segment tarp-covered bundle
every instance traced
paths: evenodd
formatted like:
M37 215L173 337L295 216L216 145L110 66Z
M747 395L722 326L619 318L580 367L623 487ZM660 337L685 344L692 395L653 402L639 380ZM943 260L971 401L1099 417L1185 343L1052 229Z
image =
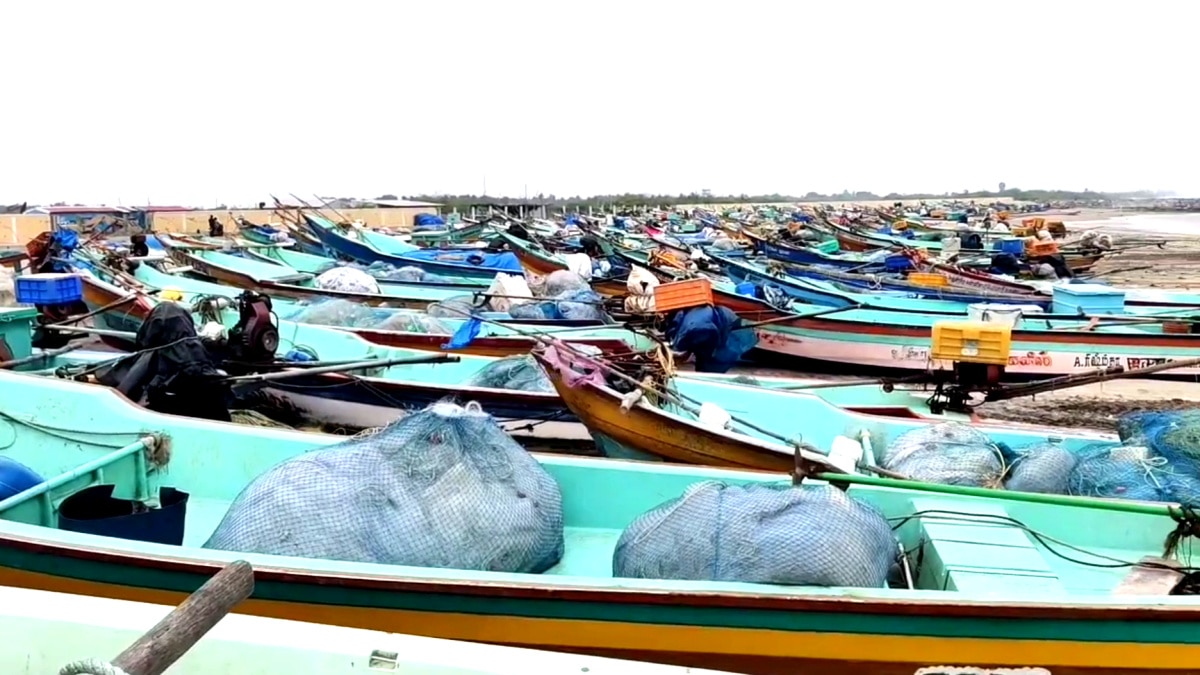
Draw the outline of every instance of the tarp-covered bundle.
M753 328L743 327L741 319L726 307L702 306L676 312L672 317L667 336L676 351L687 352L693 355L697 371L704 372L724 373L734 366L742 356L757 344L757 336Z
M403 418L380 431L287 460L254 479L236 499L204 547L213 549L370 563L507 572L541 573L559 562L564 549L561 490L551 475L477 406L440 403Z

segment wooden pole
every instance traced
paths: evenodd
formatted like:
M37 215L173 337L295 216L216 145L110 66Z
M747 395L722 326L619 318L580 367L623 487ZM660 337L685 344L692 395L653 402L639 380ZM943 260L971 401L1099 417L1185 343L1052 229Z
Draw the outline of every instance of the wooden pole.
M225 567L185 600L145 634L114 659L111 663L129 675L160 675L193 646L214 626L238 604L249 597L254 589L254 575L252 566L246 561L237 561Z

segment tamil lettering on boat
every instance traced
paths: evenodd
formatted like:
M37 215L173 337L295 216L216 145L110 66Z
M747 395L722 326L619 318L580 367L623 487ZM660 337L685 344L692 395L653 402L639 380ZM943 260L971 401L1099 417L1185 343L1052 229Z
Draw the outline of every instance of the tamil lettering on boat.
M928 361L930 358L930 348L924 347L905 346L891 349L891 356L893 360L900 361Z
M1106 368L1112 366L1122 365L1121 363L1123 356L1119 354L1095 353L1090 352L1075 357L1073 366L1077 368Z
M1009 366L1051 367L1054 364L1051 355L1043 352L1041 353L1029 352L1025 354L1010 355L1008 361Z
M1127 369L1139 369L1175 361L1173 358L1161 357L1126 357L1125 361Z

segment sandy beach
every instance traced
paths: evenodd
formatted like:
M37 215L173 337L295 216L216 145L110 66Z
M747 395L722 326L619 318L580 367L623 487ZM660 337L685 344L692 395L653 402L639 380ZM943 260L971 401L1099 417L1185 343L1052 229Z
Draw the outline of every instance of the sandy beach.
M1094 229L1113 235L1115 240L1163 241L1162 246L1141 247L1119 253L1097 265L1096 274L1106 283L1131 287L1171 289L1200 289L1200 214L1149 214L1115 210L1086 209L1077 214L1045 216L1064 221L1072 233ZM1058 426L1094 428L1111 430L1119 414L1137 410L1200 407L1200 382L1141 380L1129 379L1073 388L1028 398L986 404L977 410L981 415L995 419L1036 422Z

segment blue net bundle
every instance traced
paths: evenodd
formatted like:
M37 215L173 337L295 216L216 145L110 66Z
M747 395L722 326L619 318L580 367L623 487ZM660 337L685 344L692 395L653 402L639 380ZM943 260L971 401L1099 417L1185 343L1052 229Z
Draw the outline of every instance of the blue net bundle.
M984 434L966 424L958 422L946 422L913 429L898 436L888 447L882 458L881 466L916 480L952 485L983 487L997 487L1001 485L1006 471L1006 464L1001 447L995 444Z
M204 547L213 549L359 562L472 570L539 573L557 564L565 550L561 492L554 478L474 403L463 407L443 402L414 413L370 435L359 437L285 461L256 478L238 496Z
M1076 451L1078 462L1070 478L1067 495L1149 501L1171 501L1169 490L1169 476L1174 469L1166 462L1154 458L1148 448L1132 445L1119 445L1096 443Z
M1004 483L1006 489L1017 491L1050 494L1068 494L1073 475L1079 463L1080 455L1056 443L1047 442L1034 444L1011 452L1007 456L1009 471Z
M612 321L603 308L603 297L589 288L565 291L552 298L514 304L509 309L509 315L514 319L535 321L552 320L601 321L608 324Z
M547 275L544 282L543 293L546 297L556 297L566 292L590 289L588 281L578 274L569 270L557 270Z
M1200 409L1188 409L1158 412L1146 411L1129 413L1120 417L1117 424L1122 443L1142 445L1147 449L1148 463L1157 467L1158 473L1163 474L1161 481L1165 486L1162 490L1166 495L1165 500L1200 507Z
M681 495L636 518L622 533L614 550L613 573L615 577L738 582L835 587L883 587L899 551L890 526L878 511L832 486L730 485L709 481L692 485Z
M480 369L463 384L467 386L537 392L553 393L555 389L539 363L530 354L500 358Z

